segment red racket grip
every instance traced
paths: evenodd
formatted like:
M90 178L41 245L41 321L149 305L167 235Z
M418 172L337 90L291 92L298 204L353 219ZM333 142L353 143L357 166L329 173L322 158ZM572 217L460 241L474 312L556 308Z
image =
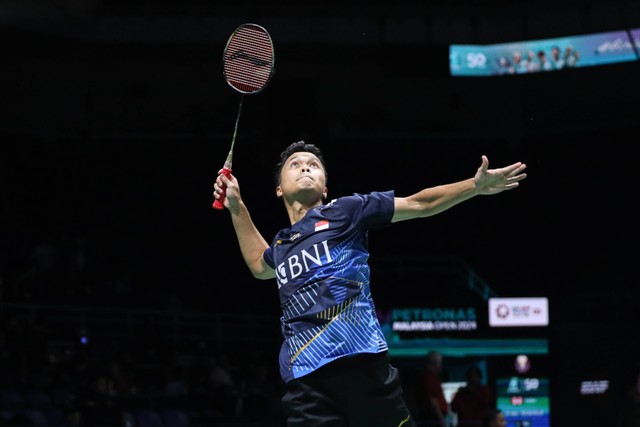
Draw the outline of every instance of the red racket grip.
M226 197L226 186L223 185L222 189L222 193L220 194L220 198L215 200L212 205L213 209L220 210L224 209L224 201ZM228 178L230 177L232 169L231 168L226 167L226 166L222 168L221 173L227 177Z

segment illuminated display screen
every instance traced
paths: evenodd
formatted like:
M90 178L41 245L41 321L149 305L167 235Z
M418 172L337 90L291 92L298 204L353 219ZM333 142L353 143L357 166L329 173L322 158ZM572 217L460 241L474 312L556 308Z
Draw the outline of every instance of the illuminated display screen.
M506 418L508 427L550 427L550 411L549 384L547 378L514 376L506 378L499 378L496 380L497 392L497 407L502 410Z
M450 75L455 76L485 76L519 74L524 74L545 71L555 71L570 68L596 66L622 62L637 61L640 44L640 28L629 31L618 31L558 38L487 45L451 45L449 50L450 56ZM635 46L631 43L631 39L635 41Z

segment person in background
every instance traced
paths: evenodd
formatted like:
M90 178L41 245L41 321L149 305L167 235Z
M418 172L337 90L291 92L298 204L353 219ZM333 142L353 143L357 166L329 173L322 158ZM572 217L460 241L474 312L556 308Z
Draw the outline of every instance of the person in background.
M446 419L449 409L442 386L441 376L443 361L443 357L440 352L433 350L427 353L425 371L423 375L423 383L424 395L421 419L425 426L433 427L446 427Z
M506 419L504 414L502 410L498 408L495 408L490 410L483 418L482 427L506 427L507 425Z
M618 412L616 419L616 427L640 427L640 367L638 367L633 374L631 383L629 385L625 390L626 394L626 399Z
M488 385L482 383L482 371L478 366L472 365L466 370L466 385L459 388L452 400L451 408L458 416L458 427L478 427L482 425L483 418L491 408L493 403L493 394Z

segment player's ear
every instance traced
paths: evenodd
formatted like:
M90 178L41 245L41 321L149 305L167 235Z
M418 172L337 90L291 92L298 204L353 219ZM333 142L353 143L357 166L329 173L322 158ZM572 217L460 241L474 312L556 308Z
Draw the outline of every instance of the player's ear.
M326 199L327 197L328 192L328 188L326 187L325 186L323 193L323 199Z
M281 187L278 185L276 188L276 196L279 198L281 198L283 193L282 192Z

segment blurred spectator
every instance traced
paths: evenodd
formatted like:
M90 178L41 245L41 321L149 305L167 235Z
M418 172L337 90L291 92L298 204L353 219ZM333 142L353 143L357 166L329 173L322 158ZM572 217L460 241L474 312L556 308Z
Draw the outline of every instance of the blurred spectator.
M512 61L514 72L518 74L526 73L528 71L527 68L526 61L523 60L522 55L519 51L514 51L512 54Z
M110 426L119 426L124 424L124 412L115 403L113 385L106 374L98 373L93 378L88 389L84 395L84 399L80 408L82 426L87 427Z
M3 265L0 261L0 302L4 302L5 294L5 289L4 284L5 286L4 275L4 270Z
M565 49L563 57L564 66L567 67L574 67L578 65L577 63L579 59L579 52L576 50L570 45L568 45Z
M449 410L442 386L442 380L440 376L442 369L442 354L437 351L430 351L426 357L426 365L423 377L423 397L419 417L424 426L433 427L446 427L446 420Z
M482 425L483 418L488 412L492 406L493 402L493 394L488 386L482 383L482 372L479 367L472 365L466 370L466 385L459 388L453 398L451 408L458 416L458 427L478 427Z
M482 427L506 427L507 423L503 412L499 409L491 409L485 416L483 420Z
M616 427L640 427L640 369L636 369L632 377L632 380L626 388L625 398L626 398L617 414Z
M507 74L515 74L515 69L513 65L509 59L505 56L501 56L499 59L498 64L498 74L502 75Z
M219 353L215 358L215 362L209 371L209 386L215 402L218 402L217 406L225 416L235 416L237 412L238 392L234 378L231 369L229 357L226 353Z
M264 419L269 415L271 403L269 399L280 391L276 389L273 378L269 378L269 370L263 363L247 365L241 384L238 388L240 395L240 402L239 413L244 416L256 419Z
M125 352L125 358L124 363L114 359L107 362L108 372L108 376L111 383L112 384L113 394L118 396L125 397L136 395L138 391L138 387L136 383L135 376L132 366L132 362L127 358L131 355Z
M537 54L539 65L539 70L542 71L549 71L553 70L553 65L552 63L547 56L547 54L543 51L545 50L539 50Z
M58 260L59 255L57 245L52 238L47 238L38 242L33 246L31 256L30 263L25 271L18 275L12 285L12 293L18 302L40 302L47 299L51 294L55 293L52 289L59 289L60 275Z
M559 47L554 45L551 49L550 59L553 65L553 69L560 70L560 69L564 68L564 60L561 55L561 51Z
M536 59L536 54L533 50L529 49L527 52L526 61L525 60L527 71L528 73L536 72L540 70L540 65L538 61Z
M180 364L176 361L171 362L166 364L164 371L164 382L163 391L166 396L171 397L178 397L187 396L189 393L189 384L187 380L189 376L187 366Z

